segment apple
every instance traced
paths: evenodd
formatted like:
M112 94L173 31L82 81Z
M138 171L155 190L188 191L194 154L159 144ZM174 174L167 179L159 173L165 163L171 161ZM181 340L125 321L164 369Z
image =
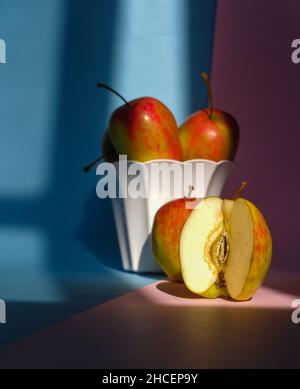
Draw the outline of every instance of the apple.
M194 113L180 126L179 130L183 153L183 160L202 159L206 159L215 161L226 160L234 160L238 145L239 137L239 125L233 116L226 112L217 109L213 109L212 102L212 98L211 85L207 73L202 73L202 76L208 88L209 108Z
M192 210L186 207L186 202L194 200L189 198L184 198L171 201L160 208L156 213L152 230L152 245L153 253L161 267L168 277L174 281L182 281L181 265L180 261L179 250L180 235L183 226L190 214Z
M128 101L121 95L111 87L101 83L97 83L97 88L104 88L117 95L124 103L124 104L115 110L110 117L109 126L105 135L102 147L102 155L83 169L86 172L96 165L102 160L106 160L112 162L118 159L118 155L127 155L127 159L143 162L158 159L163 159L182 160L182 148L179 136L179 131L174 116L167 106L157 99L150 97L143 97Z
M241 301L250 299L263 281L271 263L272 251L272 241L269 229L263 216L257 207L247 200L239 197L233 200L226 200L216 197L207 197L198 203L184 224L180 237L180 255L182 275L185 284L189 290L199 295L210 298L221 296L229 297L235 300Z
M105 88L117 94L125 103L115 110L110 117L109 126L108 130L112 144L118 154L127 155L128 159L143 162L155 159L167 159L182 160L182 149L179 137L179 133L176 121L171 111L160 101L152 97L141 97L128 102L115 91L111 88L103 84L98 84L98 88Z

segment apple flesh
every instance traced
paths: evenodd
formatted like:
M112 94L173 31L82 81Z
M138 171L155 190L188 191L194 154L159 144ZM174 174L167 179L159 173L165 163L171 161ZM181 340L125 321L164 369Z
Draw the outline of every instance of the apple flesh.
M213 298L220 296L228 297L241 301L250 299L262 282L269 268L272 254L272 243L270 231L260 211L250 202L241 198L234 200L225 200L215 197L209 197L200 201L187 220L182 230L180 238L180 254L182 274L185 284L191 291L204 297Z
M192 201L192 199L179 199L170 202L161 207L156 214L152 230L152 247L153 253L162 269L169 278L178 282L182 281L181 265L180 261L179 250L180 234L183 226L190 214L192 210L187 208L186 203L188 201Z

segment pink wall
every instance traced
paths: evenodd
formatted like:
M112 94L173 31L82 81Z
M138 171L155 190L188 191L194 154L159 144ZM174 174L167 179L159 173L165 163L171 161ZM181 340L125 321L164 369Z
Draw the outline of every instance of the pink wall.
M292 270L300 270L300 231L298 219L300 215L299 209L300 193L299 151L300 147L300 65L293 64L291 60L291 43L293 39L300 38L300 0L219 0L215 37L212 74L215 106L231 112L239 121L241 129L241 140L236 160L238 165L225 189L225 194L230 195L243 179L247 179L250 183L244 195L260 207L269 223L274 241L274 256L273 269Z

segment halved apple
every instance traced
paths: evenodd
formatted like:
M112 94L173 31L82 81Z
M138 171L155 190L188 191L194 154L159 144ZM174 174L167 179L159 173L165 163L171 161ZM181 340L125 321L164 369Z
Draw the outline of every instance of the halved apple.
M228 296L236 300L247 300L253 296L265 277L271 262L272 250L272 242L269 229L260 211L250 202L241 198L234 200L225 200L215 197L209 197L202 200L192 212L183 227L180 238L180 257L183 280L188 288L193 292L208 298L214 298L220 296Z

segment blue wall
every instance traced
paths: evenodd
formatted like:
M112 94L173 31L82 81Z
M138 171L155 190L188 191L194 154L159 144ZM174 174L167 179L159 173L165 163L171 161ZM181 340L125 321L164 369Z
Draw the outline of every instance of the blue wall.
M120 272L120 260L110 202L96 199L95 190L97 179L95 174L83 175L82 167L99 154L99 145L111 111L120 103L116 98L95 88L97 81L108 83L120 91L129 99L143 95L151 95L161 99L171 108L179 122L198 107L205 105L206 95L199 77L200 71L209 70L214 22L215 2L210 0L61 0L0 0L0 38L5 40L7 48L7 64L0 64L0 256L0 298L7 300L8 324L0 328L1 337L4 342L60 319L76 311L152 281L152 277L139 277Z

